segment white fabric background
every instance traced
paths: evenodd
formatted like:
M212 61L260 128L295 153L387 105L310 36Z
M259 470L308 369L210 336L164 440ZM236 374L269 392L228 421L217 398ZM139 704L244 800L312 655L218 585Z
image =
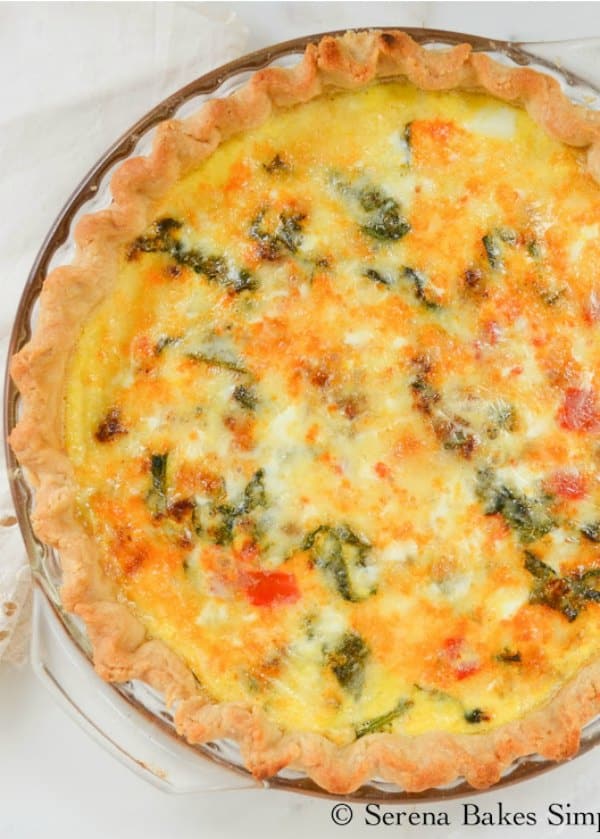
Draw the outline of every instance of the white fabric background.
M9 3L0 6L0 77L2 85L2 107L0 119L0 158L3 172L0 182L0 205L3 209L0 231L0 364L4 365L8 333L23 284L46 233L65 200L104 151L145 112L192 79L244 52L248 31L227 7L186 3L63 4ZM1 526L13 512L0 454L0 547L3 557L0 567L0 662L21 663L25 657L28 639L30 574L16 526Z
M62 204L100 154L148 108L190 79L231 58L275 42L322 30L371 25L425 26L519 40L554 39L600 35L599 3L455 3L451 2L227 3L130 4L0 3L0 301L0 336L7 334L20 294L37 250ZM353 823L344 829L330 823L331 802L266 791L173 797L160 793L111 759L64 715L26 668L0 668L0 838L80 839L146 839L259 836L284 834L291 839L313 835L326 837L371 835L364 825L364 807L356 805ZM595 835L594 827L550 827L543 818L551 801L563 801L576 810L599 811L600 754L590 753L535 780L473 798L482 808L494 809L500 800L508 810L532 810L539 814L538 828L461 827L461 804L453 802L426 808L450 813L451 828L378 827L396 836L437 837L581 837ZM20 555L17 535L11 545L0 534L0 589L13 585ZM0 488L0 519L10 509Z

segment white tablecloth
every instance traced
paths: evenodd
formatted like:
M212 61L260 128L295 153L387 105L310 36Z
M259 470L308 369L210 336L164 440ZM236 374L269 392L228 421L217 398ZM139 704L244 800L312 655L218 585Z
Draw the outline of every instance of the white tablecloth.
M599 3L368 3L223 3L0 4L0 151L3 171L0 181L0 337L8 332L24 282L40 243L65 199L104 149L150 107L185 82L224 61L274 42L328 29L375 25L424 26L519 40L554 39L600 35ZM0 837L16 839L35 837L145 839L260 836L284 833L287 837L361 835L366 832L365 807L356 805L352 823L343 829L330 822L331 802L266 791L175 797L158 792L110 758L72 724L25 667L18 670L0 667L0 756L2 771L0 798ZM426 809L448 811L451 827L378 827L397 836L592 836L595 827L550 826L545 821L548 805L558 801L574 810L599 811L600 753L592 753L528 783L472 798L483 809L495 810L499 800L507 810L534 811L539 818L537 828L462 827L462 803L430 806ZM23 554L16 535L1 537L0 590L14 584ZM0 522L11 511L0 488Z

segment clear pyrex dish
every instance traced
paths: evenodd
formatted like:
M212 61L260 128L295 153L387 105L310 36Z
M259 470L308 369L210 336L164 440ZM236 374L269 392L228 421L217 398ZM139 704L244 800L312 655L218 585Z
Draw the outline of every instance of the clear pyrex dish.
M4 429L9 478L18 520L25 541L35 581L32 662L36 673L78 724L128 767L164 790L181 793L266 787L338 799L320 788L302 772L285 769L261 785L243 767L237 744L224 740L193 747L176 734L171 713L157 693L139 681L113 685L102 682L93 669L89 643L82 623L63 609L60 597L61 569L58 552L35 537L30 516L36 499L6 440L19 418L20 396L7 373L5 382ZM27 342L37 318L37 300L46 275L55 267L70 262L74 249L72 230L80 217L110 205L110 175L125 158L149 153L155 126L164 119L188 116L209 98L226 96L244 84L255 71L271 65L288 66L296 63L306 46L329 32L288 41L247 55L196 79L151 110L106 152L73 193L51 228L33 266L22 295L10 340L9 358ZM508 65L532 66L555 77L572 100L596 108L600 108L600 76L593 61L586 62L600 46L598 39L546 44L517 44L458 33L424 29L405 29L415 40L431 49L465 42ZM476 790L460 779L447 786L410 794L393 784L375 779L346 798L357 801L432 801L476 794ZM533 754L517 760L508 769L495 788L517 782L553 768L556 764ZM584 727L579 755L600 743L600 716Z

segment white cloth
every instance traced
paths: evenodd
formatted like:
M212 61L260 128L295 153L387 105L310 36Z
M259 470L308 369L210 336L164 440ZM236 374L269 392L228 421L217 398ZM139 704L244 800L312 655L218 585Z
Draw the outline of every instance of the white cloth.
M8 336L24 283L45 235L69 195L102 153L147 111L188 82L244 53L248 34L234 13L213 3L60 3L24 4L0 3L0 156L3 174L0 184L0 363L4 369ZM0 662L25 660L28 644L31 577L10 498L3 457L0 466Z
M10 493L3 449L0 449L0 661L18 665L26 659L29 639L29 630L31 615L31 575L15 514ZM0 363L4 364L9 339L5 338L0 343Z

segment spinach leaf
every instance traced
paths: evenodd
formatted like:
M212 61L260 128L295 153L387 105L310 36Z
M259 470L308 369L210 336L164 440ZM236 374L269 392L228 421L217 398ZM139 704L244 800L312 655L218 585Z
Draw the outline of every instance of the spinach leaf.
M249 411L254 411L257 406L258 402L256 395L252 389L243 385L237 385L234 389L232 396L242 407Z
M331 172L330 177L331 183L335 190L348 201L358 205L354 214L362 232L371 237L383 241L396 241L404 237L411 229L410 223L402 214L400 204L392 197L379 188L371 184L362 185L353 184L338 172Z
M594 543L600 543L600 521L596 521L594 522L587 523L581 526L580 531L583 536L590 541Z
M364 672L365 662L369 654L369 650L361 636L353 632L349 632L344 635L339 643L328 655L328 664L342 688L356 699L360 696L364 685Z
M244 488L242 495L236 502L232 502L226 495L224 490L213 503L197 505L192 520L197 534L206 533L210 539L219 545L229 544L233 538L236 526L241 518L247 516L259 507L267 508L268 504L264 483L264 469L258 469Z
M589 587L588 581L600 576L600 569L595 569L582 573L575 573L561 577L551 568L530 551L526 551L524 567L536 580L530 593L529 603L543 605L560 612L570 622L574 621L589 601L600 602L600 590Z
M370 268L365 270L364 275L367 278L383 286L390 287L395 284L391 278L372 268Z
M401 215L401 208L396 200L386 195L379 189L367 188L358 192L358 199L361 207L368 215L361 227L361 231L374 238L386 241L396 241L405 236L411 229L410 225L406 218Z
M199 351L186 353L186 358L194 361L203 363L209 366L218 368L241 374L248 374L247 369L238 361L222 356L206 353Z
M407 162L410 167L412 156L412 143L413 139L412 134L412 123L410 120L404 127L403 135L403 139L406 145L407 151Z
M491 719L490 715L486 713L486 712L479 708L475 708L464 713L464 718L468 723L473 724L477 724Z
M501 250L496 238L492 234L487 234L482 239L482 241L490 267L495 270L502 267Z
M394 708L390 711L379 716L366 720L355 727L356 738L358 739L366 735L377 732L389 730L391 723L405 714L414 703L410 700L404 699L400 699Z
M489 439L496 439L501 431L514 432L517 426L517 418L515 408L507 402L500 400L491 404L489 410L490 421L486 426L486 434Z
M159 338L154 346L154 354L158 356L162 354L162 353L167 347L177 343L181 339L176 337L166 335Z
M267 501L264 483L264 470L259 468L255 473L244 489L243 500L238 507L240 514L245 514L250 512L258 507L267 507Z
M426 289L428 282L425 276L420 272L410 267L405 267L403 273L404 278L408 280L413 286L415 297L429 309L435 310L440 308L440 304L431 298Z
M167 507L167 471L168 453L163 454L152 454L150 459L151 479L151 487L146 497L146 501L151 512L154 517L159 517L165 514Z
M509 648L505 648L495 656L496 660L503 663L520 663L522 660L521 653L517 651L513 653Z
M376 588L369 574L366 560L371 547L370 543L358 536L349 528L345 526L332 527L328 525L322 525L306 537L301 550L310 551L316 566L324 571L344 600L357 603L375 593Z
M483 237L482 241L489 265L492 270L500 270L504 267L503 260L503 244L509 244L513 246L517 244L518 238L516 233L513 229L505 227L496 228Z
M280 153L276 153L272 159L267 163L263 164L263 167L266 172L270 174L280 174L289 173L291 170L291 166Z
M421 368L419 374L410 384L416 409L428 417L437 439L442 443L444 449L457 451L462 457L469 459L477 446L478 440L467 421L456 415L451 415L443 409L441 393L432 386L427 377L430 368Z
M303 223L307 217L304 213L284 212L279 213L275 221L269 218L268 209L263 207L250 223L249 235L260 244L259 254L264 260L275 261L282 257L286 250L290 253L296 253L302 243L303 231Z
M183 222L168 217L155 221L147 234L137 237L128 249L127 256L130 261L140 253L165 253L178 264L189 268L205 278L237 293L256 288L256 283L252 280L249 272L245 269L240 270L237 275L230 270L224 257L217 255L206 255L196 248L185 247L176 234L183 226Z
M522 543L529 543L537 540L554 528L556 524L548 509L551 500L549 496L531 497L519 493L497 481L495 475L490 468L479 469L477 476L476 496L485 503L485 515L501 514L511 528L517 533Z

